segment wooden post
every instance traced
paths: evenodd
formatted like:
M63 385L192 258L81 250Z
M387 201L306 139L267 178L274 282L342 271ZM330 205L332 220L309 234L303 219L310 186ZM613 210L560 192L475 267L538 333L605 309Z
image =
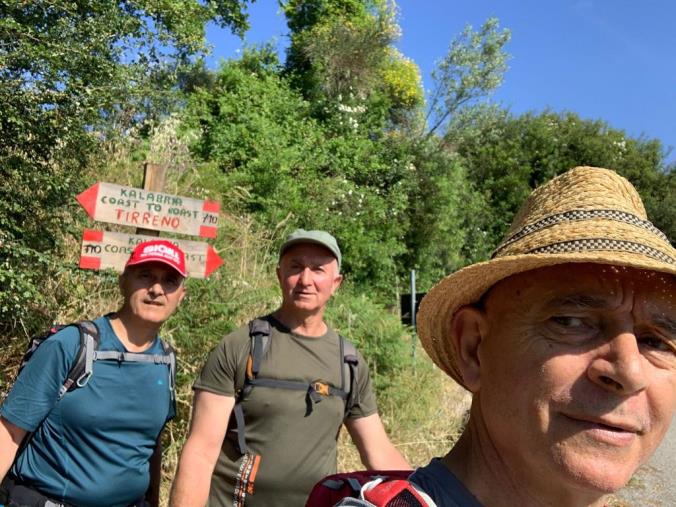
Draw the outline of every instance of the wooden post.
M166 174L166 167L162 165L156 164L149 162L145 162L144 165L143 189L148 191L163 192ZM141 228L136 228L136 234L155 236L160 236L160 231Z

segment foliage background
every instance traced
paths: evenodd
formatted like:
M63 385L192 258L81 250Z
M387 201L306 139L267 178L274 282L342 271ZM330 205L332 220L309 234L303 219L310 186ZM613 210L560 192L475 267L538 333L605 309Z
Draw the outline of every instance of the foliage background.
M422 353L413 358L415 333L400 324L397 306L400 294L408 291L408 271L416 268L419 289L425 291L444 275L488 255L506 229L521 200L537 185L578 164L613 168L631 180L642 195L652 221L676 240L676 177L658 140L632 137L600 120L583 119L573 112L546 111L515 115L488 100L507 72L509 32L491 18L476 30L468 26L449 46L436 71L432 92L425 96L417 66L392 46L399 34L396 3L383 0L289 0L281 2L290 30L290 44L283 62L271 45L252 47L214 71L204 66L204 25L210 20L241 34L247 28L246 1L68 2L61 0L40 3L0 0L0 265L0 395L8 390L27 337L51 324L100 315L119 305L115 273L77 270L80 232L89 223L73 197L98 180L139 187L144 159L168 166L167 193L219 200L223 209L216 247L226 264L207 281L189 280L189 297L162 331L180 352L179 415L166 432L165 487L170 481L187 428L191 398L190 385L210 349L225 333L280 303L273 273L279 241L294 227L332 230L344 253L345 286L332 303L327 319L360 346L374 373L382 413L393 439L416 465L445 450L458 434L468 402L464 393L432 367ZM355 455L343 444L340 466L358 468Z

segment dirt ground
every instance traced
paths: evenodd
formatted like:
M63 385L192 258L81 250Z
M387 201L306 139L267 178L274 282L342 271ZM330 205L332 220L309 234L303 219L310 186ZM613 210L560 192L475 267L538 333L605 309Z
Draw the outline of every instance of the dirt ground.
M672 421L672 425L660 447L650 461L639 470L632 479L627 487L617 495L618 505L623 505L629 507L676 507L676 447L676 421Z

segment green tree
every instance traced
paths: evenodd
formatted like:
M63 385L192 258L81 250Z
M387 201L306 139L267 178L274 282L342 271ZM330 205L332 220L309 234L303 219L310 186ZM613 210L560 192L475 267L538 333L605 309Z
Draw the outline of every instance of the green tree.
M259 222L272 229L285 229L299 226L331 230L339 240L345 253L345 271L353 281L391 291L396 274L395 258L404 250L402 239L407 224L405 215L407 182L410 175L406 161L399 158L394 139L386 135L373 136L368 129L333 118L333 123L319 120L312 115L312 107L279 71L281 65L270 62L270 51L247 50L240 61L229 61L223 65L210 88L198 88L189 97L185 118L185 129L202 133L194 146L195 153L212 169L203 169L210 179L219 178L223 193L223 202L235 212L253 214Z
M404 203L396 218L402 232L393 271L403 277L410 267L420 269L422 285L430 284L434 279L475 259L489 250L479 208L485 201L467 182L465 172L448 146L435 132L459 113L475 107L477 101L499 85L506 67L507 56L503 49L509 38L508 30L500 30L496 19L489 19L477 33L470 26L452 43L446 56L435 73L436 85L429 111L437 122L424 137L425 125L422 90L417 66L394 50L391 43L399 36L396 5L392 2L356 0L293 0L284 3L289 27L292 32L286 67L294 84L313 105L312 113L330 133L347 138L355 128L378 146L385 147L394 163L370 176L364 163L352 170L350 180L362 185L368 178L371 185L380 177L380 186L389 191L391 181L404 190Z
M553 177L575 166L586 165L610 168L627 177L637 188L641 194L650 218L674 241L676 236L673 168L664 167L664 152L660 142L653 139L632 138L622 131L611 127L603 120L586 120L571 112L557 113L548 111L514 116L504 111L494 110L489 114L465 118L462 128L452 128L445 140L453 145L462 159L472 183L488 202L485 225L491 244L495 246L510 223L515 212L531 190Z
M405 276L409 269L416 268L419 287L424 291L445 275L485 256L492 246L487 243L482 219L485 200L477 193L469 182L461 159L451 151L445 148L442 140L433 136L422 141L410 138L405 150L408 155L412 174L407 191L407 206L406 213L408 225L405 236L406 252L399 259Z
M409 179L408 198L405 214L408 225L405 236L406 253L399 258L404 273L411 268L417 268L420 286L426 288L445 274L487 255L491 247L482 210L486 203L485 197L476 191L469 181L461 160L456 154L454 145L446 138L448 131L462 128L463 118L484 116L497 108L481 102L501 84L508 57L504 47L511 37L508 29L500 30L498 20L490 17L477 32L469 25L451 43L447 53L433 72L434 86L429 98L426 117L420 117L421 109L415 110L410 123L405 116L399 120L402 137L400 144L406 148L401 157L407 159L412 171Z
M396 19L397 11L394 1L380 0L290 0L282 3L291 33L291 41L285 66L293 84L313 105L313 116L330 121L334 116L349 122L350 118L379 131L386 125L396 125L405 112L422 106L423 96L419 69L392 46L401 33Z
M109 137L115 130L124 128L158 106L165 90L171 87L176 69L189 57L205 49L204 26L208 20L241 33L246 27L246 16L243 7L249 0L112 2L107 0L30 2L2 0L0 6L0 178L4 181L0 192L0 281L5 289L0 294L0 326L12 328L17 319L25 317L30 326L41 325L30 318L39 314L45 282L59 265L62 232L72 225L73 197L82 187L87 165L102 137ZM105 124L114 127L104 131Z
M471 25L467 25L463 32L451 42L447 54L439 63L432 73L434 84L428 107L428 118L432 123L428 131L428 136L436 132L445 125L462 109L474 105L479 99L484 98L501 85L509 57L504 48L511 38L511 32L507 29L500 30L498 18L489 18L478 31L474 31Z

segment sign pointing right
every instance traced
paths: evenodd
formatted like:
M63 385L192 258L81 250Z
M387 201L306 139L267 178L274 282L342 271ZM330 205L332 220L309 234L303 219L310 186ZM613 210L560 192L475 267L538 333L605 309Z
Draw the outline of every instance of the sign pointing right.
M96 270L110 268L122 272L132 250L139 242L157 239L158 237L85 229L83 233L80 263L80 268ZM168 240L180 247L185 252L188 276L196 278L206 278L223 264L223 260L209 243L167 238L162 238Z

